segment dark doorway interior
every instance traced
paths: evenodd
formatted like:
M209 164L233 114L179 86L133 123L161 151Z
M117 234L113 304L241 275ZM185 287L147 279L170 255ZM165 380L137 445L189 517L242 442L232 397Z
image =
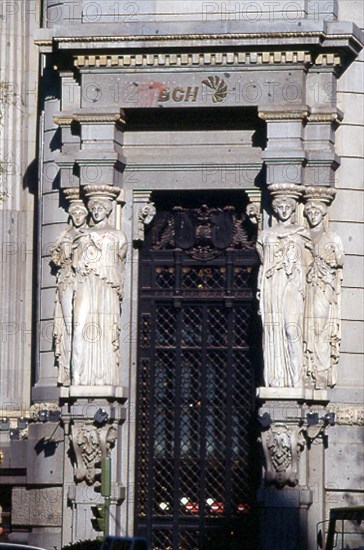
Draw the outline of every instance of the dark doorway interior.
M255 228L245 220L244 194L228 192L154 193L157 213L140 254L140 304L138 383L137 482L136 514L138 534L146 536L153 550L242 549L255 547L255 511L254 498L258 476L255 452L254 403L255 386L256 350L259 337L254 291L256 276Z

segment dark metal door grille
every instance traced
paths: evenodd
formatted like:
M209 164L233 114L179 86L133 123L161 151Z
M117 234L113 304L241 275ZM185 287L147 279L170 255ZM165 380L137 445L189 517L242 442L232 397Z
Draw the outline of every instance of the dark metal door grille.
M227 248L214 257L202 262L176 247L168 249L153 248L153 239L151 235L141 256L139 369L138 390L137 504L136 509L138 532L146 535L154 550L192 550L205 548L245 548L242 537L248 526L254 488L252 461L252 414L254 406L254 376L251 355L253 308L252 271L256 261L253 247Z

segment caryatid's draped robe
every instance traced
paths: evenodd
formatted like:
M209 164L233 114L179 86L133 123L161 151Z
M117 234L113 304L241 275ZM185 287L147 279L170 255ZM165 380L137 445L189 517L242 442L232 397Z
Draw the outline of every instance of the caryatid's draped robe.
M99 229L93 227L86 233L81 235L74 241L73 266L76 276L73 310L72 377L72 385L118 385L120 318L120 305L123 295L125 260L127 249L127 243L124 233L109 226L105 226Z
M272 387L303 387L303 322L306 279L306 255L305 248L310 245L310 239L308 231L304 228L293 224L288 225L278 224L272 228L262 231L257 241L257 250L261 260L258 285L260 292L260 311L262 320L263 330L264 374L265 385Z
M307 273L307 293L305 309L305 325L304 336L305 354L307 374L314 380L316 389L323 389L334 386L336 382L336 367L339 357L339 347L341 339L341 291L342 269L344 262L344 254L342 241L338 235L329 231L323 231L313 242L313 262L310 266Z

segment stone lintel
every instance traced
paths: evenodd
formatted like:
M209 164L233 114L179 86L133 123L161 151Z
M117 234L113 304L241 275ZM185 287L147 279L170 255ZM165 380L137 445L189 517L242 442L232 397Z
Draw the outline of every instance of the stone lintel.
M258 399L265 401L273 400L286 401L294 400L292 401L313 402L329 402L328 393L326 390L316 390L309 388L287 388L259 387L256 394Z

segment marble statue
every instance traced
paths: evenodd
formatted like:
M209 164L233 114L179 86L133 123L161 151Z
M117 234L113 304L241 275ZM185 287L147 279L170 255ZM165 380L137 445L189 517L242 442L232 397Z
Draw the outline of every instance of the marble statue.
M308 222L313 246L313 261L307 270L307 292L305 308L305 320L304 341L306 373L313 379L316 389L323 389L334 386L336 382L336 366L339 355L341 314L340 301L342 273L342 269L344 262L344 255L342 241L338 235L328 230L325 226L325 217L327 213L327 208L335 196L333 188L307 188L304 212Z
M261 261L258 279L258 294L263 330L264 379L267 387L303 387L303 332L306 261L307 248L310 248L310 238L308 230L295 224L293 220L298 198L302 195L301 187L293 184L274 184L268 187L273 198L272 209L278 222L270 228L262 231L258 237L257 248Z
M75 273L75 282L73 304L73 331L71 367L72 375L72 385L92 386L97 385L118 385L120 317L120 303L123 297L124 272L127 243L123 232L115 229L109 222L109 217L113 208L113 203L119 191L111 186L85 186L85 194L88 199L87 207L94 223L86 232L80 233L73 242L72 266Z
M73 298L75 275L72 265L72 248L73 242L77 235L83 232L87 229L87 225L86 221L88 214L87 210L79 196L79 189L70 188L64 191L66 198L70 201L70 205L68 209L69 217L69 225L66 230L60 234L55 245L51 253L51 260L57 269L57 282L55 304L53 337L54 339L54 350L59 370L58 379L58 383L66 386L70 385L71 342L72 336L72 320Z

